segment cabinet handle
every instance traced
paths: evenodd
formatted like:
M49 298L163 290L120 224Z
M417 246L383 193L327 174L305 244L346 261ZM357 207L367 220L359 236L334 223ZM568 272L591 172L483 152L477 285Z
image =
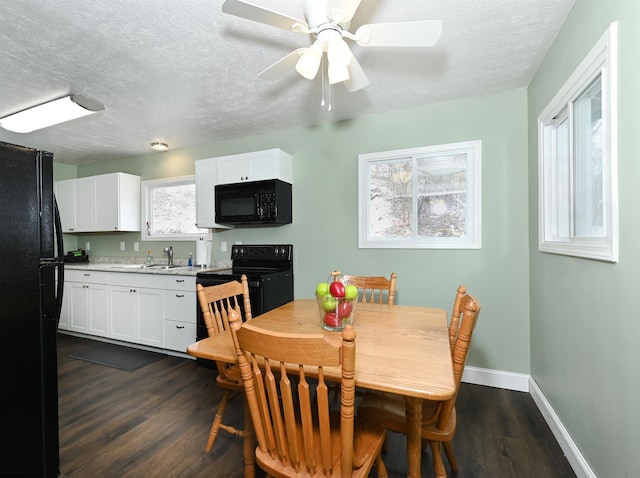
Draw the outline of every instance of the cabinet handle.
M176 294L176 297L179 298L183 298L185 297L184 294Z
M177 283L181 283L185 282L185 280L181 280L177 279L176 280Z
M89 273L83 273L83 276L88 277L92 274Z
M176 328L179 329L183 329L186 327L184 326L180 326L176 325Z
M135 293L136 291L136 289L130 289L130 293Z
M81 287L86 288L91 288L87 285L84 285Z

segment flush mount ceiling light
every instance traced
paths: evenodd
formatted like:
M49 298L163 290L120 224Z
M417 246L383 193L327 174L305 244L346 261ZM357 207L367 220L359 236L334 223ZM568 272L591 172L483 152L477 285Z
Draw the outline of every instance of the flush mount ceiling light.
M168 146L166 143L160 142L152 142L151 145L152 150L160 152L163 152L168 150Z
M70 95L0 118L0 126L7 130L19 133L27 133L95 113L104 110L104 106L97 101L78 95Z

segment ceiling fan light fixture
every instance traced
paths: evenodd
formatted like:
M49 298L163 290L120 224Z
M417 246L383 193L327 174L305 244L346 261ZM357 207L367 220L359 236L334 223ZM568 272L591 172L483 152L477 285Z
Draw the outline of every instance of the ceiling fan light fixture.
M302 76L307 79L312 80L315 78L319 69L322 57L322 50L317 45L313 45L301 54L299 59L296 64L296 71Z
M19 133L27 133L65 122L85 116L104 110L104 106L97 101L78 95L70 95L65 97L61 98L0 118L0 126L4 129Z
M333 64L329 63L328 68L328 74L329 84L331 85L345 81L349 80L350 78L349 70L347 65L337 64Z
M164 152L168 150L168 146L166 143L160 142L152 142L151 145L151 149L158 152Z

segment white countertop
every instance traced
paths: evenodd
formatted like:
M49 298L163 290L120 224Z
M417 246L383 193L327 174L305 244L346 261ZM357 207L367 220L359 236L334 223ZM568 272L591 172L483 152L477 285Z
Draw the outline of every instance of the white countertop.
M157 274L168 275L180 275L195 276L198 272L209 271L220 271L232 268L226 264L213 264L209 266L179 266L169 269L165 269L160 265L153 267L148 267L141 263L124 263L102 262L95 263L91 262L83 262L79 263L69 262L65 262L65 270L87 270L108 272L129 273Z

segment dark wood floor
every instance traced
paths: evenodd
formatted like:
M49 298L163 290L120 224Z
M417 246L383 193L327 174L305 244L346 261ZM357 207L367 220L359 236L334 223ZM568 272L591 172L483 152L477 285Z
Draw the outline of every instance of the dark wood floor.
M240 439L222 432L212 452L205 455L204 448L220 392L214 384L214 370L197 366L195 361L168 356L131 373L70 358L68 354L78 349L91 346L94 341L59 334L59 404L61 476L86 478L117 477L242 477L242 445ZM458 399L458 434L453 442L460 469L456 476L460 478L490 477L547 478L575 476L560 448L529 394L467 384L463 384ZM384 458L391 477L406 476L405 437L390 432L389 449ZM242 404L238 401L227 409L226 420L242 426ZM422 477L433 477L431 457L429 450L422 455ZM265 475L258 470L257 477Z

